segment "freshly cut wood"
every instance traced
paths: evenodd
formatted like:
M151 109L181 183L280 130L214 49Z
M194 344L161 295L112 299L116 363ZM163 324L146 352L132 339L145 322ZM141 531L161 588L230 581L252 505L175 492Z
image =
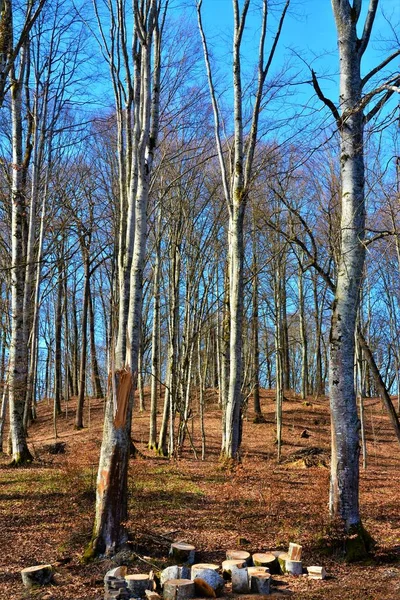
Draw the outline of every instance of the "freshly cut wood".
M183 566L174 565L166 568L161 572L160 577L160 583L162 588L166 581L173 579L190 579L191 577L190 568Z
M146 597L146 590L153 590L153 582L150 578L148 574L131 574L125 576L125 580L127 583L128 587L131 597L136 598L142 598Z
M322 580L326 578L326 571L324 567L318 566L309 566L311 567L307 567L307 571L310 578L315 579L320 579Z
M192 566L191 575L191 579L195 581L195 583L198 578L205 582L215 591L215 595L219 595L222 591L224 587L225 581L214 568L207 568L207 566L200 565ZM216 565L210 565L213 567Z
M30 588L34 586L40 586L49 584L51 582L53 575L53 569L52 565L48 564L46 565L38 565L26 568L21 571L21 575L23 583L25 587Z
M193 564L195 556L195 546L184 542L176 542L171 544L170 555L175 559L178 564L185 564L183 563Z
M240 550L227 550L226 553L226 559L231 560L242 560L246 561L247 564L250 564L251 560L251 556L249 552Z
M205 569L210 569L217 572L219 571L219 565L212 563L197 563L191 566L191 575L192 580L194 577L193 575L197 573L199 571Z
M231 570L232 590L233 593L242 593L244 594L249 592L249 581L247 567L232 566Z
M127 572L127 567L125 566L119 566L110 570L106 573L105 577L125 577L125 576Z
M276 556L272 553L256 553L252 555L254 566L264 566L269 568L270 573L277 574L280 572L279 564Z
M261 594L266 595L270 593L270 585L271 577L269 573L258 571L260 572L253 572L251 575L249 572L249 583L250 591Z
M300 561L295 561L288 559L286 561L286 572L292 575L301 575L303 571L302 568L302 562Z
M197 596L208 598L216 598L216 593L214 589L203 579L198 577L198 578L194 579L195 591Z
M193 581L188 579L173 579L165 582L163 590L163 594L164 600L187 600L195 597L195 586Z
M147 600L161 600L161 596L156 592L153 590L145 590L145 595Z
M282 573L286 573L286 560L288 560L288 554L284 552L278 552L277 554L276 552L278 562L279 564L280 570Z
M232 568L233 568L237 567L242 568L246 566L246 561L240 560L226 560L222 562L222 567L223 575L225 578L230 579L231 577Z
M288 558L293 561L299 561L301 560L302 550L302 546L295 543L289 543Z
M267 567L258 567L254 566L252 567L248 567L248 573L249 577L254 574L261 573L269 573L269 568Z

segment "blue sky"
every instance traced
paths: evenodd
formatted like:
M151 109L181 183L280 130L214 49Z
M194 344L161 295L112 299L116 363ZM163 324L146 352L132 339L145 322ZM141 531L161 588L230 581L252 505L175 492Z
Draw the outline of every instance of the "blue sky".
M321 84L326 92L329 92L333 99L337 99L338 62L335 25L330 0L292 0L289 14L286 20L281 39L275 67L280 66L289 59L293 62L295 54L310 63L322 79ZM399 32L400 18L400 0L381 0L374 26L370 45L365 55L363 65L364 73L380 62L387 53L389 47L394 48L394 36L391 26ZM204 26L215 54L228 66L232 21L232 0L203 0L203 14ZM260 22L256 7L260 4L260 0L252 0L248 21L249 36L246 40L245 57L253 55L253 49L258 40L257 32ZM363 11L359 22L362 27L369 0L363 0ZM271 29L275 31L276 19L271 16L270 23Z

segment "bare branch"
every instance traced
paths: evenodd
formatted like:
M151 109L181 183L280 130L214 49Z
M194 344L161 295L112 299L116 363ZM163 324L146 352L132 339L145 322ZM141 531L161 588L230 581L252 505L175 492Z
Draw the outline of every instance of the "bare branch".
M337 124L338 128L341 128L342 124L342 119L340 116L336 106L333 101L326 97L323 93L321 89L317 78L314 70L312 68L311 70L313 87L319 99L329 108L333 115Z
M400 49L399 49L393 53L389 56L387 58L374 68L362 79L361 84L362 87L376 74L382 69L386 66L395 58L400 55Z
M376 14L379 0L370 0L368 11L365 22L362 36L360 41L359 52L360 58L366 50L368 44Z
M201 17L201 12L202 0L198 0L197 5L198 24L201 37L209 87L214 117L214 127L217 150L220 166L225 199L227 203L229 211L231 211L231 200L228 183L225 161L224 160L220 132L220 118L218 105L216 97L215 88L213 81L210 62L208 49Z

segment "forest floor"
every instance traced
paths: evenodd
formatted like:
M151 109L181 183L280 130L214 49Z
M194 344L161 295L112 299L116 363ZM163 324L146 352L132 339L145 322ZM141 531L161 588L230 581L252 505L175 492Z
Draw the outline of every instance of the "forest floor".
M136 558L127 572L148 572L152 564L159 568L166 565L170 539L191 542L197 547L196 562L222 562L226 549L239 548L254 552L278 549L287 550L290 541L303 545L303 565L324 565L329 576L325 581L309 580L305 577L276 576L272 598L361 600L400 599L400 449L378 399L367 399L365 412L368 447L368 467L361 471L361 508L364 524L378 544L368 562L346 565L339 552L327 557L322 547L334 543L334 534L327 534L328 508L330 420L327 398L311 399L306 403L293 397L284 402L282 462L277 465L274 441L274 406L273 393L262 391L262 403L266 424L254 424L250 408L244 421L242 463L230 470L219 463L220 433L220 412L210 397L206 413L206 459L197 461L187 440L181 457L169 461L146 450L149 413L135 413L133 428L134 443L145 456L131 460L129 473L131 546ZM9 457L0 454L0 600L97 600L102 598L104 573L114 565L110 560L100 560L87 566L80 561L90 536L94 511L95 479L102 432L103 401L87 400L85 409L86 429L74 431L74 406L71 401L67 414L57 420L58 441L65 443L65 454L50 454L48 446L54 443L51 405L44 401L38 405L38 419L30 429L29 446L36 459L30 467L17 470L8 467ZM55 584L27 594L21 583L20 569L40 563L52 563L56 569ZM200 455L199 416L195 413L189 427L195 448ZM293 457L295 451L318 447L322 452L303 461ZM309 435L306 439L300 436L305 429Z

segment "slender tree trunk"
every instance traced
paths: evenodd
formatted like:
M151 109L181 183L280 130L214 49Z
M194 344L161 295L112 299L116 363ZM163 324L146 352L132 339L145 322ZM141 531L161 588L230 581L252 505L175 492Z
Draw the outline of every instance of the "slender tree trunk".
M298 274L299 306L300 336L301 341L302 363L301 395L302 399L306 398L309 392L308 365L308 344L306 326L305 318L304 299L303 274L302 265L299 263Z
M156 236L156 249L155 262L153 274L153 313L152 336L151 373L151 395L150 418L150 426L148 447L153 450L157 450L157 411L159 382L161 378L160 367L160 278L160 261L161 239L161 207L159 211Z
M102 387L97 357L96 343L95 326L95 319L93 301L91 290L90 282L89 280L88 287L89 287L88 294L89 325L90 343L90 349L92 373L92 386L95 397L100 399L104 398Z
M28 449L23 419L26 396L27 364L27 349L24 336L24 320L23 305L25 278L25 264L24 241L23 237L25 213L25 203L22 185L22 121L21 78L19 82L15 77L11 87L12 143L13 151L12 188L12 213L11 250L12 254L11 273L11 337L9 371L10 375L9 382L10 428L12 444L12 461L14 465L24 464L32 461L32 456Z
M62 316L63 294L64 285L63 284L63 274L64 270L62 264L62 259L59 257L58 266L57 297L55 315L55 322L54 326L55 336L55 375L54 398L54 418L60 415L62 411L61 403L62 399Z
M83 411L85 398L86 384L87 343L87 328L90 286L90 266L88 253L88 249L86 247L83 251L84 267L84 283L82 309L81 330L81 350L79 376L79 390L76 415L75 428L78 429L83 429Z

